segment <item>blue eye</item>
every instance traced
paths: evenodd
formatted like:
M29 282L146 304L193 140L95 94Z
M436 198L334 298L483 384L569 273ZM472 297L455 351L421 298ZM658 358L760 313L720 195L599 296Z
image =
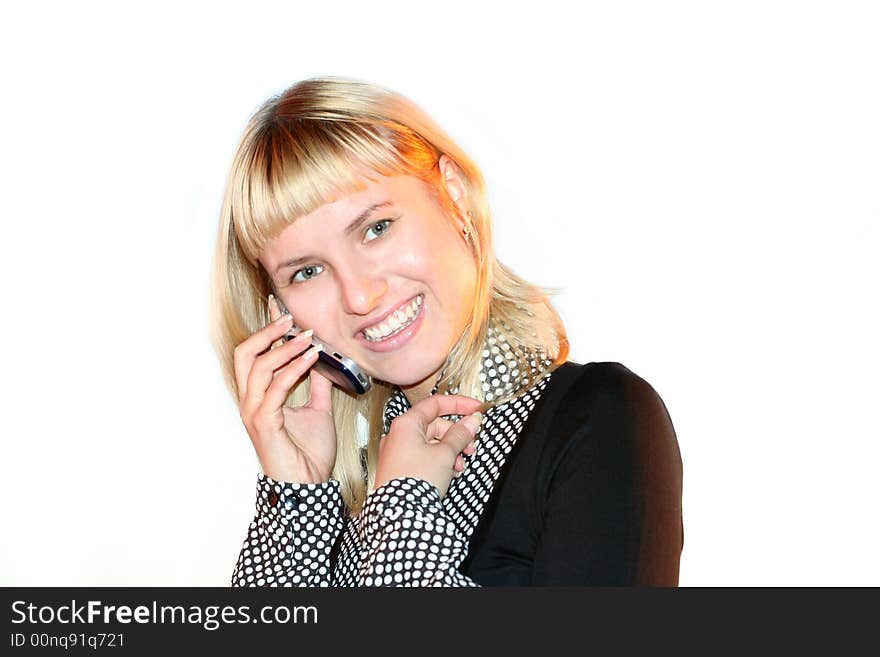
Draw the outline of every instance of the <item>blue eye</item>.
M299 270L294 273L290 281L302 282L310 279L320 273L324 269L319 265L310 265Z
M371 241L383 235L387 232L388 228L393 221L392 219L385 219L371 225L365 233L366 241ZM374 237L370 238L369 236L371 232L374 232Z

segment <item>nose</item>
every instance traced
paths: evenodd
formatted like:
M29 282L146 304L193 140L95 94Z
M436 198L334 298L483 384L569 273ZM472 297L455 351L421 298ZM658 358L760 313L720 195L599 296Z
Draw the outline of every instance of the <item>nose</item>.
M343 307L346 312L357 315L367 315L377 307L388 288L386 281L380 276L370 273L366 268L357 272L353 267L342 270L337 269Z

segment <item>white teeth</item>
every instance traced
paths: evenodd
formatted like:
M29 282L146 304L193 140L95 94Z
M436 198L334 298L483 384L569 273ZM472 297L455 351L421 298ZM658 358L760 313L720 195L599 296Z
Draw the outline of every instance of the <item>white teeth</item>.
M370 341L377 341L382 340L412 323L415 317L419 314L422 303L422 299L419 295L414 301L399 309L385 319L382 323L377 326L371 327L363 331L364 336Z

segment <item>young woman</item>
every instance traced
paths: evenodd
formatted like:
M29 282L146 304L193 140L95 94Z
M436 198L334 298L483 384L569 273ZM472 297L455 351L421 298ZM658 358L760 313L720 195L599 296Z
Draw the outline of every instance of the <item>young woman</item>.
M324 78L302 81L264 104L250 120L236 153L228 181L214 263L214 344L262 469L257 486L257 509L232 577L234 586L675 585L682 545L680 458L675 434L664 405L651 386L618 363L567 363L568 342L562 323L542 290L520 278L495 258L485 186L477 166L423 111L397 93L353 79ZM313 367L324 342L357 363L374 383L363 395L343 391ZM301 331L290 341L280 339L292 329L291 313Z

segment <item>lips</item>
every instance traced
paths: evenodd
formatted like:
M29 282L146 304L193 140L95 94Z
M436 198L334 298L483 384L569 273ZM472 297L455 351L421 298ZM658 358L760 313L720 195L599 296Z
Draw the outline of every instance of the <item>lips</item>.
M423 294L419 294L392 308L381 315L360 326L356 335L369 341L373 342L391 337L396 333L404 329L418 317L424 299Z
M355 335L356 341L366 350L379 353L393 352L401 348L415 338L426 320L426 316L430 314L430 310L423 294L418 296L401 305L404 307L418 299L421 303L413 317L410 323L390 332L387 336L375 341L368 339L363 329ZM388 317L401 308L398 306L391 312L385 314L379 324L388 323ZM375 321L361 328L370 330L377 325Z

